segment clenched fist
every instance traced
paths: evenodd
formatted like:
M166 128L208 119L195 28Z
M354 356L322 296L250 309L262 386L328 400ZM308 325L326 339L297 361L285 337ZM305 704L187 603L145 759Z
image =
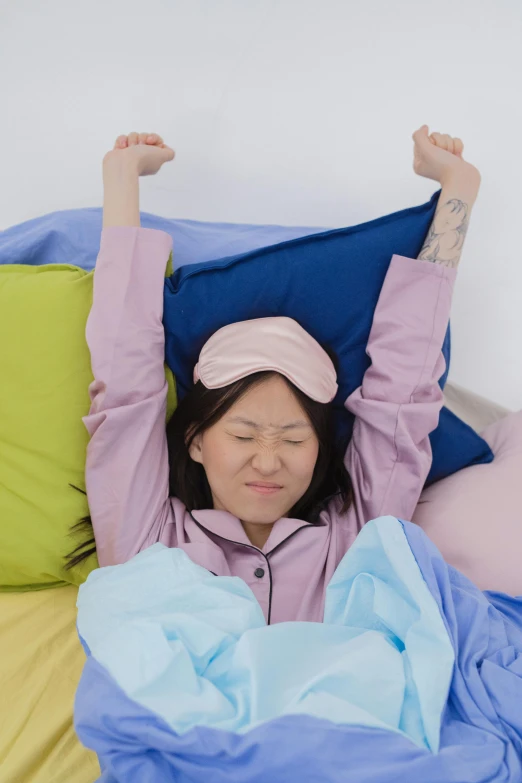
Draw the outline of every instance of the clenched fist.
M429 135L428 125L424 125L412 134L414 142L414 160L413 167L416 174L437 181L442 184L456 174L480 180L480 174L477 168L471 164L463 160L462 153L464 145L460 138L452 137L447 134L433 133Z
M127 165L135 167L139 176L156 174L164 163L173 160L175 156L174 150L164 144L162 138L157 134L139 133L133 132L128 135L122 135L117 138L113 149L106 153L103 159L104 167L123 162Z

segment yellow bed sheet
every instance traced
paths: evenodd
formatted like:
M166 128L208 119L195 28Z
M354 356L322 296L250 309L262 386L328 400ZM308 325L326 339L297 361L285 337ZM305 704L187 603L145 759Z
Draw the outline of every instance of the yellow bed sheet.
M78 588L70 584L64 587L24 593L0 593L0 783L94 783L101 774L96 755L82 746L75 733L73 725L73 706L75 693L85 660L85 655L76 632L76 600Z

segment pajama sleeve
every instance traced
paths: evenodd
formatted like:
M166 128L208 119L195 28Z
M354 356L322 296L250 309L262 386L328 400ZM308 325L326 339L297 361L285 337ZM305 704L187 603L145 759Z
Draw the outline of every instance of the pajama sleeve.
M372 362L364 376L362 384L346 399L345 406L355 417L353 432L345 457L345 464L352 478L356 521L359 530L367 521L383 515L391 515L410 521L431 467L432 455L429 435L437 427L444 398L438 382L447 367L441 351L448 325L456 270L430 262L394 254L379 296L366 351Z
M100 566L111 565L126 561L143 548L158 540L169 515L168 456L165 430L167 387L164 365L163 293L165 271L172 245L172 237L165 232L148 228L115 226L104 228L94 274L93 303L87 322L86 333L94 379L89 387L91 404L89 414L82 419L90 435L86 459L86 488Z

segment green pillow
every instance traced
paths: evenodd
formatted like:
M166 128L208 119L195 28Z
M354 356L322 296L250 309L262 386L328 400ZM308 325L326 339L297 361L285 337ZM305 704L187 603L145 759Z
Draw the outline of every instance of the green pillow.
M84 474L86 449L89 437L81 418L88 413L90 405L88 387L93 379L89 351L85 337L85 326L92 302L93 274L73 265L55 264L37 266L0 264L0 591L21 591L51 588L66 583L81 584L98 563L95 555L69 571L64 570L64 556L83 540L69 535L70 525L89 513L86 496L70 487L70 482L85 490ZM169 386L167 421L177 405L175 382L171 371L164 365ZM167 274L172 274L172 252L167 265Z

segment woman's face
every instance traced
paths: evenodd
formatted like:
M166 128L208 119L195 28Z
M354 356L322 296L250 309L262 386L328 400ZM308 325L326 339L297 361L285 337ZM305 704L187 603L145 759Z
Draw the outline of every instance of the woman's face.
M193 441L190 448L190 457L204 466L213 497L215 509L226 510L244 522L247 535L252 526L272 524L287 513L303 495L310 485L319 451L319 442L308 417L282 376L276 375L253 387L217 422Z

